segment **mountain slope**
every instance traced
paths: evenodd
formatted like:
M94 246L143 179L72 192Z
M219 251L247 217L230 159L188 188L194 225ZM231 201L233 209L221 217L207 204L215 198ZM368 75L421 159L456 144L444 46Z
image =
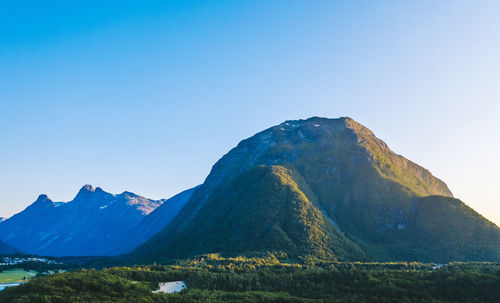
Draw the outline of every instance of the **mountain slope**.
M173 206L171 210L167 206L161 213L170 215L163 220L159 219L151 221L142 221L167 200L152 200L127 192L115 195L106 192L101 189L86 184L72 201L65 203L54 203L45 195L40 195L37 200L23 211L0 224L0 239L6 243L19 248L24 251L41 255L62 256L96 256L121 254L131 250L168 224L187 200L180 199L177 203L166 203Z
M303 256L312 255L327 259L350 257L360 259L365 257L358 246L346 239L312 203L300 189L292 176L293 172L281 166L257 166L237 177L231 183L228 188L213 195L198 214L193 224L184 230L173 242L168 244L168 258L191 256L213 252L243 253L248 252L263 253L267 251L284 251L293 256ZM157 244L147 245L140 249L149 255L155 255L166 248ZM163 239L164 232L154 238Z
M124 246L122 250L123 253L128 252L135 248L149 239L168 225L173 220L198 188L198 186L184 191L168 199L161 205L148 215L143 218L138 224L125 233L120 237L115 240Z
M418 251L421 256L428 256L422 260L444 262L448 260L481 260L500 261L500 235L499 228L459 200L447 197L437 196L430 196L416 199L414 206L413 219L408 227L408 243L413 251Z
M3 255L10 255L18 253L20 253L21 252L17 249L0 241L0 256Z
M201 232L210 229L210 234L230 236L239 232L238 226L221 224L228 215L234 216L234 222L244 220L245 213L236 210L245 206L239 203L243 200L264 188L270 191L252 200L252 204L267 205L271 198L276 206L292 202L276 198L286 185L272 186L262 181L242 187L235 186L234 181L259 166L285 166L293 182L301 184L302 192L309 201L315 201L312 207L327 216L330 224L341 231L353 245L351 251L357 246L370 258L376 260L414 260L437 261L460 260L500 260L500 229L453 197L445 183L435 177L427 170L391 151L388 146L368 129L350 118L328 119L315 117L306 120L288 121L259 133L243 141L216 163L204 183L169 226L131 254L138 260L145 258L153 259L174 256L179 257L201 252L239 252L256 250L254 236L247 235L236 244L222 245ZM327 247L313 254L319 257L327 256L329 251L335 252L338 246L328 242ZM252 209L254 220L263 222L269 219L266 212ZM354 259L361 257L359 253L335 253L337 258ZM323 231L325 220L315 222L314 226ZM297 250L284 245L283 251L294 254ZM240 189L246 191L237 198L231 196ZM297 251L308 251L308 243ZM307 224L299 220L305 230ZM475 228L468 229L466 224ZM273 247L280 246L274 242Z

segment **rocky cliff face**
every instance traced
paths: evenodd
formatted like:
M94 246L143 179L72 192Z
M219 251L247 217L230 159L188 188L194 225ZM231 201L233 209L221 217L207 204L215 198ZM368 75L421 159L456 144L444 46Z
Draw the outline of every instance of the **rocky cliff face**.
M135 255L168 256L181 237L188 237L190 242L204 241L185 232L196 226L202 226L207 219L202 215L210 208L214 217L218 211L233 207L225 201L235 190L233 180L259 166L269 167L278 166L286 168L298 184L307 189L303 193L321 213L328 217L327 221L365 252L368 258L380 260L448 260L452 257L442 257L439 252L440 242L432 244L421 234L417 236L418 231L425 230L429 233L438 233L435 226L431 227L417 218L424 212L429 216L446 216L452 210L445 207L435 214L427 211L428 203L423 203L427 198L439 204L452 199L452 194L444 182L435 177L426 169L391 151L388 146L368 129L350 118L329 119L316 117L305 120L288 121L263 131L243 141L216 163L204 183L169 226L136 251ZM498 227L475 213L471 218L480 228L467 234L490 235L490 241L500 240ZM483 248L471 244L468 249L462 251L460 259L477 258L476 251ZM499 258L500 252L491 244L484 255L486 259ZM453 251L459 250L460 240L453 241L451 233L447 233L447 243L456 243L446 249ZM456 212L449 220L459 221L468 217L465 212ZM426 245L434 245L432 250L421 249ZM457 224L450 224L448 228L456 231ZM261 215L258 209L253 209L256 218ZM234 251L244 251L244 244ZM226 207L211 208L219 204ZM344 255L349 258L354 256Z

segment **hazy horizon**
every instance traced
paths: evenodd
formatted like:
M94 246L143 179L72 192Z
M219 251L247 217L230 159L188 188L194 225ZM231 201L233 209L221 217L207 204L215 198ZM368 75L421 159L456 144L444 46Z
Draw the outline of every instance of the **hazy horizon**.
M500 59L500 20L496 17L500 3L486 0L480 6L471 1L421 1L415 3L391 1L350 3L319 1L302 5L300 1L150 1L140 4L127 1L114 5L90 1L71 4L61 1L52 3L0 4L0 126L4 133L0 152L0 217L8 217L22 210L43 193L55 201L70 201L85 183L113 193L128 191L153 199L167 198L203 182L213 164L240 141L260 131L284 121L318 116L332 118L348 116L369 128L395 152L428 169L447 184L455 196L500 226L500 142L497 134L500 129Z

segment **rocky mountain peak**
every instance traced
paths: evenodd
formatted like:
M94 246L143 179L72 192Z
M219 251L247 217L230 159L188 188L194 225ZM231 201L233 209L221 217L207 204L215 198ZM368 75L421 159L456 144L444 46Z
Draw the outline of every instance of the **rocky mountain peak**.
M80 192L95 192L96 189L91 185L89 184L87 184L83 186L80 190Z
M356 174L362 170L368 170L391 182L400 184L409 191L421 196L436 195L453 196L444 182L435 177L426 169L393 152L384 141L376 137L371 130L349 117L343 117L334 119L318 117L313 117L303 120L289 120L260 132L253 136L242 141L219 161L214 166L203 187L201 194L205 196L219 185L227 183L231 178L248 170L255 165L292 165L304 174L309 175L315 179L314 183L333 182L333 184L349 175L354 178Z
M45 201L50 200L48 196L45 194L40 194L35 202L35 203Z
M123 192L118 196L131 197L137 197L139 196L134 193L127 191L125 191Z
M94 193L98 192L102 192L102 189L98 188L97 189L92 186L93 185L86 184L80 189L76 196L74 200L88 200Z
M52 208L54 207L54 203L46 194L43 194L39 195L36 201L31 204L28 208L30 209L34 209L34 208L38 209L43 208Z
M288 120L276 126L270 128L263 132L274 132L277 139L284 138L287 142L291 139L297 142L305 139L311 141L326 135L336 134L348 131L355 135L351 138L356 140L356 136L361 137L365 137L376 138L371 130L349 117L332 118L316 117L312 117L304 120Z

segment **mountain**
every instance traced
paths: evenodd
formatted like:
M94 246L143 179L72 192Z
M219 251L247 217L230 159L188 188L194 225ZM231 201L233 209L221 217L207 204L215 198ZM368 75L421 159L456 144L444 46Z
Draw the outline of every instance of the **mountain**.
M198 188L198 186L184 191L176 195L165 201L151 213L143 218L138 224L122 235L122 237L118 238L117 242L129 244L122 249L123 253L130 251L150 238L167 226L177 215L182 208Z
M40 255L61 256L96 256L115 255L128 252L168 224L187 200L187 193L183 193L180 197L173 197L173 203L168 200L153 200L142 197L130 192L114 195L86 184L71 202L63 203L55 203L45 195L40 195L37 200L23 211L17 214L0 224L0 240L26 252ZM143 220L150 215L154 215L156 209L161 213L167 215L163 220Z
M398 260L438 262L457 260L485 260L500 261L500 229L460 201L455 199L445 183L432 175L428 170L393 152L367 128L350 118L329 119L314 117L306 120L288 121L263 131L241 142L214 165L209 175L178 215L169 225L129 255L132 260L149 262L216 252L231 254L260 253L271 250L284 252L291 256L312 256L318 258L349 260Z
M18 253L20 253L21 252L17 249L0 241L0 256L5 255L10 255Z

